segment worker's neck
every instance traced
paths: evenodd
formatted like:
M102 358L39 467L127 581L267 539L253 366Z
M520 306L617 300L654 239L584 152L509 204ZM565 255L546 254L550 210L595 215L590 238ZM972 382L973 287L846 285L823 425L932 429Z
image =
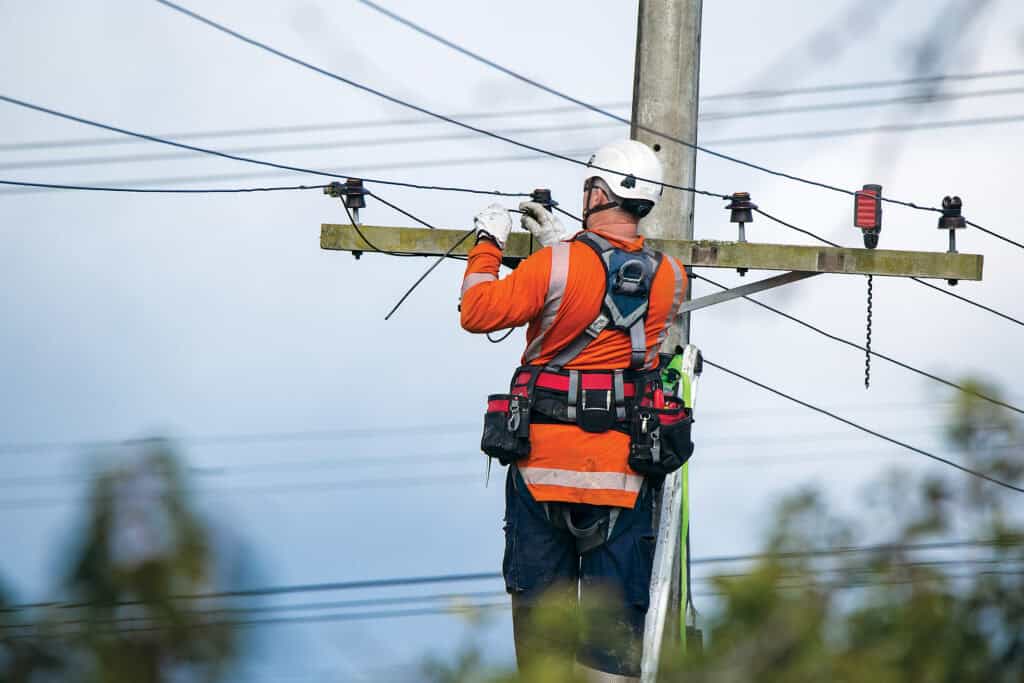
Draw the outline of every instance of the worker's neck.
M629 213L616 209L610 209L587 216L587 228L599 230L624 239L635 239L638 235L638 220Z

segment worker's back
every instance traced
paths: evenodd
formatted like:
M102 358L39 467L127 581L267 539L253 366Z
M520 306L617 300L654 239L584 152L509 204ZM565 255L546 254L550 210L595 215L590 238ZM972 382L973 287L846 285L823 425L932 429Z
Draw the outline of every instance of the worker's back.
M501 253L497 247L475 249L467 266L461 310L463 328L475 332L491 331L529 323L526 348L522 361L525 368L547 367L560 357L600 315L605 298L607 274L599 253L579 239L548 247L526 259L508 278L496 280ZM644 478L628 466L630 435L622 430L588 431L570 421L534 419L529 428L530 454L516 464L536 501L559 501L632 508ZM664 256L653 274L643 328L641 363L633 363L633 375L658 368L658 350L671 321L682 302L687 284L685 272L677 260ZM564 363L564 370L586 389L614 381L613 373L583 373L574 371L628 371L635 356L629 333L607 327L585 345L575 357ZM643 238L625 239L603 231L590 231L616 249L637 253L643 248ZM561 383L561 377L545 372L537 387Z

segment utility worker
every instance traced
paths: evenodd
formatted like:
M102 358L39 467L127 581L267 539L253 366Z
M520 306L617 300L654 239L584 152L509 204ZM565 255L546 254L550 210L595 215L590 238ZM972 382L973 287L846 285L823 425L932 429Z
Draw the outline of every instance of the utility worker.
M659 348L684 298L688 280L681 262L646 248L637 224L657 203L663 190L661 164L652 148L635 141L618 141L602 148L590 159L591 174L584 183L583 229L573 235L539 202L521 203L522 224L543 247L502 280L498 276L503 250L513 225L506 209L494 204L476 215L477 243L470 252L462 286L461 324L468 332L483 333L528 324L527 344L509 396L488 404L499 411L528 398L528 453L510 454L506 490L504 578L512 600L517 661L521 670L548 634L533 632L530 610L541 595L559 587L573 601L578 595L583 609L613 601L616 613L612 634L582 635L573 643L577 665L594 681L621 681L638 677L655 544L652 486L661 485L656 477L646 477L632 468L630 418L644 393L658 380ZM506 421L520 425L518 412ZM506 416L493 423L502 430Z

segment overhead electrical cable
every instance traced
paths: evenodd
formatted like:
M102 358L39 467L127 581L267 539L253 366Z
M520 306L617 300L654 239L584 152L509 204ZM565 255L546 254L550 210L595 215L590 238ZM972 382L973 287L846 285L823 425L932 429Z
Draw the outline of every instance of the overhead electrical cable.
M326 169L333 173L352 170L371 171L403 169L430 169L454 166L482 164L493 164L497 162L516 162L550 158L543 155L530 153L499 156L435 159L362 164L355 169ZM274 177L294 177L293 173L282 173L269 170L264 172L196 175L109 180L93 183L111 186L154 185L167 185L203 182L219 182ZM433 190L433 189L480 194L492 194L508 197L523 198L531 196L526 193L519 193L495 191L480 191L458 187L451 187L387 181L387 184L406 186L416 189ZM45 188L25 188L21 189L0 190L0 195L12 195L45 192L50 191ZM359 172L335 177L356 178L363 179L368 183L380 182ZM592 153L588 150L571 150L564 153L583 156Z
M969 220L966 223L982 232L1008 243L1019 248L1024 249L1024 244L1006 237L1006 236L1000 234L983 227Z
M735 99L757 99L786 97L799 95L854 91L858 90L890 88L924 84L931 84L945 82L960 82L1020 76L1024 76L1024 69L1018 68L967 73L939 74L898 79L877 80L828 84L822 84L784 89L772 89L752 90L724 93L702 97L701 100Z
M1024 122L1024 114L1015 116L943 121L917 124L900 124L885 126L783 133L779 134L719 139L708 143L717 145L775 143L793 140L830 138L958 127L973 127L1014 122ZM483 164L492 164L499 161L524 161L549 158L546 154L531 153L525 154L497 156L448 158L381 163L357 166L357 170L368 171L431 168ZM197 175L140 179L105 181L107 185L158 184L171 184L204 181L223 181L273 177L288 177L290 173L271 173ZM53 184L20 182L27 189L21 190L3 190L0 194L12 195L63 189L93 189L84 183ZM586 158L591 152L591 148L558 151L558 154ZM294 145L281 145L277 147L280 151L310 149L310 144L303 143ZM326 142L315 146L320 150L346 146L344 142ZM1006 241L1015 242L982 227L981 230ZM476 191L460 188L437 188L471 192ZM326 169L332 173L339 173L347 169ZM135 161L135 158L125 156L122 161ZM432 189L428 186L412 185L417 188ZM345 177L362 177L358 173ZM581 125L579 129L588 129L588 125Z
M500 580L502 572L488 571L405 577L399 577L333 582L278 585L173 595L168 599L184 601L254 597L260 597L425 585ZM911 543L885 543L817 548L796 551L764 552L698 557L692 559L691 564L700 565L815 558L857 554L922 552L971 548L995 548L1018 547L1024 543L1023 537L1007 535L985 539L967 539ZM0 612L14 612L32 609L76 609L100 605L96 602L51 600L42 602L16 604L0 608ZM145 601L134 600L109 603L109 607L143 605Z
M543 91L593 112L706 154L772 175L855 197L856 192L842 187L788 173L716 151L690 141L676 137L611 112L598 106L572 96L517 72L451 41L408 19L369 0L358 0L363 4L415 31L440 43L453 50L500 72ZM445 119L456 125L470 126L371 89L308 64L257 41L240 34L167 0L155 0L237 38L297 63L384 97L398 104L410 107L429 115ZM916 203L878 195L879 200L920 210L942 212L937 207L920 206ZM501 138L508 142L517 143L513 140ZM476 129L485 134L489 133Z
M1020 414L1024 414L1024 410L1013 405L997 399L915 367L884 354L871 350L871 354L888 362L932 380ZM863 352L867 349L862 345L830 333L808 322L749 296L742 296L747 300L754 304L805 327L825 337L846 345ZM703 274L693 276L723 290L729 289L728 287L711 279Z
M200 189L166 188L133 188L119 187L74 185L30 182L24 181L0 180L0 185L53 189L132 193L179 194L212 194L288 191L320 189L328 186L325 185L311 185L237 188L204 188Z
M380 184L429 190L450 191L516 197L529 197L529 193L511 193L494 190L487 190L429 185L421 185L397 181L370 178L306 168L283 164L236 155L196 146L129 130L76 116L0 94L0 101L12 104L67 120L158 143L237 161L290 171L344 179L351 177L359 177L366 181Z
M774 143L797 140L833 138L885 133L899 133L923 130L986 126L1024 122L1024 115L972 118L905 124L893 124L865 127L815 130L719 139L706 142L717 145ZM477 138L476 133L450 133L437 135L363 139L359 140L291 143L228 148L220 151L233 154L245 154L290 151L320 151L330 149L352 149L365 146L402 145ZM0 164L0 170L25 170L43 168L185 160L195 158L191 153L172 153L168 154L148 154L114 155L33 160L16 160ZM500 130L504 133L512 130L532 134L540 134L562 131L582 131L604 129L621 125L615 122L600 122ZM557 152L571 156L580 156L586 153ZM536 154L527 158L540 158L548 155Z
M710 360L705 357L704 362L708 365L778 396L836 420L854 428L963 472L1018 493L1024 493L1024 488L996 478L977 470L959 464L955 462L893 438L824 409L799 399Z
M155 1L243 42L322 75L396 104L420 113L497 140L571 163L608 172L617 173L615 169L604 168L490 131L426 108L312 64L238 32L168 0ZM634 176L636 180L653 183L666 188L725 199L730 198L726 194ZM622 119L612 114L607 114L617 120L628 123L628 119Z
M741 99L772 99L801 95L886 88L945 81L968 81L1024 75L1024 69L958 74L950 74L904 79L817 85L790 89L760 90L714 94L700 97L702 101ZM432 122L419 116L399 119L375 119L336 123L302 124L162 133L160 137L182 140L233 137L251 137L255 136L348 130L394 126L424 125ZM23 151L96 146L138 144L140 140L121 137L101 137L33 141L0 144L0 151ZM465 119L512 118L516 117L568 113L580 110L577 105L496 111L455 113L452 117ZM630 108L630 101L599 103L601 108Z

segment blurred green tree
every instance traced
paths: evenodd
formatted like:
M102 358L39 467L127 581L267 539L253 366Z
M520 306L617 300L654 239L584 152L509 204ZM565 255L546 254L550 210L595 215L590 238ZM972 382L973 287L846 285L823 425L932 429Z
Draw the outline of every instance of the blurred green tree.
M135 451L126 462L99 474L94 480L90 500L90 518L66 584L78 609L64 610L77 618L56 623L58 634L81 661L77 676L80 680L101 683L156 683L172 679L187 669L190 680L218 681L237 654L236 630L224 614L199 601L173 599L177 596L208 592L213 588L214 556L207 530L192 509L181 469L170 443L156 438L128 445Z

